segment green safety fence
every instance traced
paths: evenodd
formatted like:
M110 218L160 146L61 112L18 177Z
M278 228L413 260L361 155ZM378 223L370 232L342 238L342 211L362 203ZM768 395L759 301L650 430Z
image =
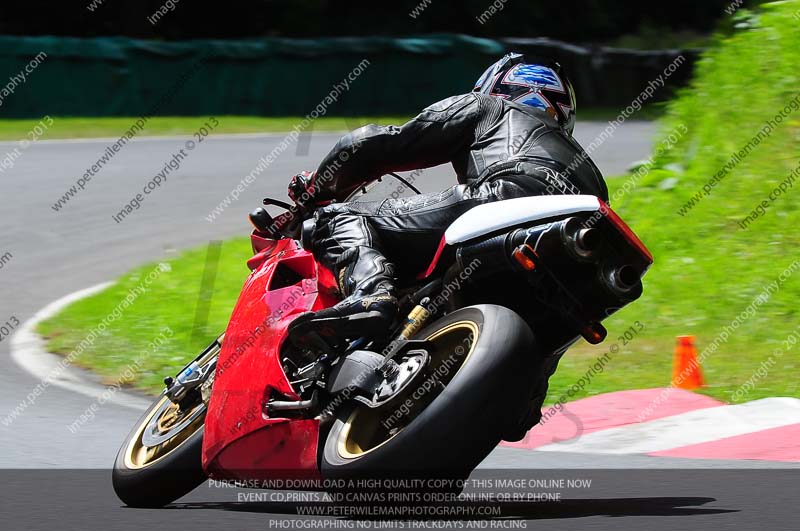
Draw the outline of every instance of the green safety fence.
M80 116L199 115L219 114L273 116L306 115L360 64L360 73L326 110L333 115L412 114L435 100L468 90L486 66L510 50L558 60L569 70L579 95L579 106L625 106L680 53L688 60L667 82L673 87L687 81L697 52L672 50L649 52L580 47L546 39L487 39L458 35L434 35L402 38L372 37L359 38L204 40L177 42L148 41L118 37L83 39L77 38L0 36L0 117L29 118L45 115ZM669 89L657 91L656 100L670 95ZM33 57L40 56L39 64L31 68Z

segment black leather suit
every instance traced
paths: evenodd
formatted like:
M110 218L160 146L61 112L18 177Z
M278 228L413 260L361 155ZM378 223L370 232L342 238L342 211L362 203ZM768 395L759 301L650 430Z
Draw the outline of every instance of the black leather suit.
M398 272L395 265L405 274L413 275L427 267L445 230L457 217L478 204L524 196L586 193L608 200L607 188L599 171L575 140L562 131L554 120L540 110L483 94L470 93L446 99L432 105L402 127L368 125L342 137L317 170L315 186L319 189L318 198L341 199L358 187L389 172L420 169L451 162L460 183L442 192L373 202L334 203L318 210L312 239L315 256L335 273L345 296L363 296L385 291L393 292Z

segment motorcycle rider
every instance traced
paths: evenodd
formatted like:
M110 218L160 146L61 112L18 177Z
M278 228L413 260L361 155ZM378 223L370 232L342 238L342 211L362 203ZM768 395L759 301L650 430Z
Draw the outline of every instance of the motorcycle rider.
M315 171L298 174L289 183L289 196L309 211L317 206L311 247L315 257L335 274L344 300L329 309L303 314L290 324L291 341L302 344L310 330L332 339L375 337L385 332L397 317L396 285L399 271L413 274L423 270L433 256L447 227L464 212L482 203L527 196L551 194L592 194L608 202L608 190L599 170L572 136L575 122L575 99L572 86L558 64L529 63L522 54L510 53L485 70L470 93L450 97L424 109L418 116L400 127L369 124L341 138ZM441 192L372 202L335 203L356 189L388 173L432 167L450 161L460 183Z

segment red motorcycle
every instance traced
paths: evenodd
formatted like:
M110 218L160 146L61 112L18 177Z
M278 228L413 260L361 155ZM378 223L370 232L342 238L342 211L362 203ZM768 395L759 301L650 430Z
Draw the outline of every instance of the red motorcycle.
M176 376L165 378L165 390L135 425L118 453L113 472L113 487L124 504L143 507L163 506L190 492L208 477L221 480L266 481L290 477L327 481L366 477L467 477L501 440L519 440L538 422L549 379L563 353L581 337L595 345L606 337L601 321L642 295L641 278L654 259L632 230L602 201L593 196L567 195L519 198L476 206L448 227L426 272L407 272L399 280L402 318L386 337L374 341L356 337L333 347L318 334L301 347L287 340L287 325L301 313L329 307L340 300L335 279L303 245L314 221L302 222L298 207L266 198L263 203L288 210L274 218L262 207L251 213L253 256L248 261L250 271L224 333Z

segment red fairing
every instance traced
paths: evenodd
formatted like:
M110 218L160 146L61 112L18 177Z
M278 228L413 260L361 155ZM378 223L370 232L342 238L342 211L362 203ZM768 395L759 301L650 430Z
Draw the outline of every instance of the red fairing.
M224 450L218 454L211 467L206 467L210 477L217 479L265 480L301 478L306 479L318 479L317 457L319 429L319 420L289 420L278 420L245 436L232 439Z
M261 252L257 256L260 263L246 281L227 328L219 357L205 425L203 444L203 468L214 478L250 478L264 479L284 477L288 475L315 473L319 423L315 420L292 420L268 417L263 407L273 391L283 395L283 400L300 400L292 389L280 364L280 347L285 337L288 325L298 314L331 306L337 302L335 279L329 271L316 263L312 255L299 247L295 240L283 239L270 246L262 242Z

